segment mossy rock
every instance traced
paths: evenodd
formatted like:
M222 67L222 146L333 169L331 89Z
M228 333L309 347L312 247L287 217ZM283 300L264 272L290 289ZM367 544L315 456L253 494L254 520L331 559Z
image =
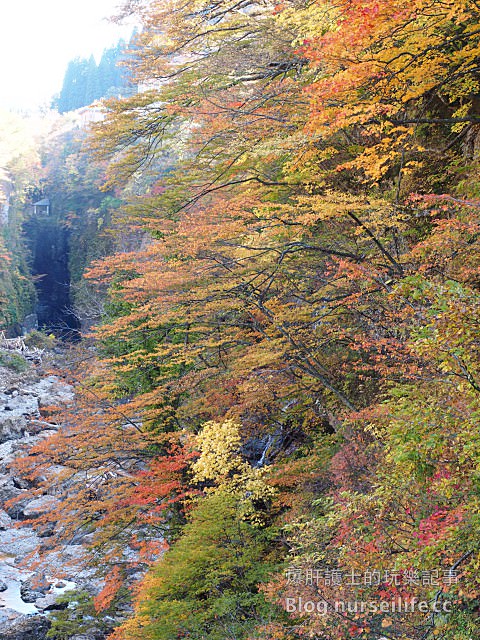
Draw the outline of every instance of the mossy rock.
M27 346L40 349L53 349L57 341L56 337L52 334L48 334L37 330L33 330L24 337L24 341Z
M25 358L19 354L12 352L4 350L0 350L0 366L13 370L17 373L21 373L25 371L29 368L29 364Z

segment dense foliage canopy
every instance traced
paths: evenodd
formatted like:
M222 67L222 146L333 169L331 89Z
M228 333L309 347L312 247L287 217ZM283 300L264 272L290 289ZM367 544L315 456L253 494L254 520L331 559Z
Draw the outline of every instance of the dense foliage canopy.
M37 448L33 466L60 464L71 470L67 499L60 506L65 539L81 525L94 533L93 557L107 574L104 591L96 599L97 610L113 605L129 575L127 547L148 570L134 590L134 614L112 634L118 640L282 638L472 640L479 629L480 431L479 261L480 55L479 6L468 0L365 0L254 2L248 0L136 1L124 4L144 25L132 53L131 70L140 92L107 103L105 120L95 125L89 151L107 165L104 187L125 201L116 221L138 241L92 265L87 278L109 292L104 320L95 331L100 359L79 364L77 405L64 419L64 430Z

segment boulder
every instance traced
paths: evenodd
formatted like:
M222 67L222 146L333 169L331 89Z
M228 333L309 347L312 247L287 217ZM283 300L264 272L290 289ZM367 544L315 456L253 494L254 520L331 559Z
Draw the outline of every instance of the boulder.
M20 418L25 416L38 414L39 404L35 393L25 392L27 393L17 393L17 395L1 393L0 396L0 422L7 418Z
M52 593L40 598L35 601L35 605L39 610L43 611L62 610L68 608L68 602L57 602L58 595Z
M32 578L22 581L20 592L22 598L25 602L29 602L23 596L25 592L25 594L28 592L34 592L37 594L37 598L45 595L50 591L51 583L42 575L38 575Z
M40 407L44 407L53 405L70 404L74 398L74 394L73 387L60 380L57 376L52 375L42 379L35 385L31 388L33 393L38 396L38 400Z
M10 517L4 510L0 509L0 531L4 531L9 530L12 526L12 521Z
M39 538L30 530L10 529L9 531L0 531L0 548L3 554L15 557L21 559L30 553L36 550L39 544Z
M14 494L4 500L2 499L4 494L0 489L0 504L3 503L6 512L13 520L18 521L24 519L23 510L29 501L29 497L21 497L25 493L21 490L16 494ZM15 498L15 501L10 504L5 504L6 500L10 500L11 498Z
M49 538L53 536L55 532L55 523L51 522L50 522L36 528L37 534L40 538Z
M3 640L45 640L50 626L50 622L46 617L38 615L39 616L20 616L13 620L9 620L0 624L0 637Z
M29 489L32 485L32 483L27 480L26 479L19 476L12 476L12 481L14 486L19 489Z
M59 500L53 496L45 495L32 500L25 505L23 509L23 513L24 517L30 519L39 517L55 509L59 504Z
M3 475L0 478L0 504L3 508L2 511L7 513L12 518L18 518L21 514L22 508L20 505L21 500L17 503L11 505L5 508L5 503L10 500L20 498L24 492L16 487L15 486L12 477Z
M18 439L22 437L27 427L27 419L23 416L13 416L10 412L14 410L8 405L0 407L0 442L3 443L12 440Z
M10 440L1 444L0 445L0 473L4 473L9 467L15 458L13 451L13 444Z
M43 594L37 591L32 590L30 586L27 582L22 582L20 589L21 599L26 603L35 603L39 599L43 597Z

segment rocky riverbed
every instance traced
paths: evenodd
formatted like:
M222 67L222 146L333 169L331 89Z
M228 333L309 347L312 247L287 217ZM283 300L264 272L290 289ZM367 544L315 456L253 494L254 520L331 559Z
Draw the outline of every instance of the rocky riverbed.
M52 575L47 575L44 569L37 568L38 550L48 548L48 538L54 533L47 528L37 531L24 521L40 517L49 511L58 499L53 495L31 495L29 482L18 474L12 463L19 456L24 456L29 448L55 432L57 427L42 416L42 409L51 405L61 406L72 402L74 396L72 387L57 376L48 374L45 364L30 365L22 374L9 368L0 367L0 639L5 640L44 640L50 625L48 611L65 606L56 602L59 595L78 587L96 590L95 577L82 567L80 562L87 550L80 544L71 544L51 553L48 560ZM52 576L61 573L69 572L65 579L60 580ZM82 636L82 640L90 640L93 636ZM72 635L72 640L81 638Z

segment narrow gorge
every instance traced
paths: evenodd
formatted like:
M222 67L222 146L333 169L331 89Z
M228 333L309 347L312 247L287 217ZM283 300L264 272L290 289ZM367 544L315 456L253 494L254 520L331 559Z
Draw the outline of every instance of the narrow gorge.
M23 226L23 230L31 264L31 274L35 283L36 295L37 300L33 312L36 317L35 324L42 329L71 340L77 338L80 324L73 310L70 288L70 271L69 267L70 245L70 230L52 215L41 213L31 217Z

